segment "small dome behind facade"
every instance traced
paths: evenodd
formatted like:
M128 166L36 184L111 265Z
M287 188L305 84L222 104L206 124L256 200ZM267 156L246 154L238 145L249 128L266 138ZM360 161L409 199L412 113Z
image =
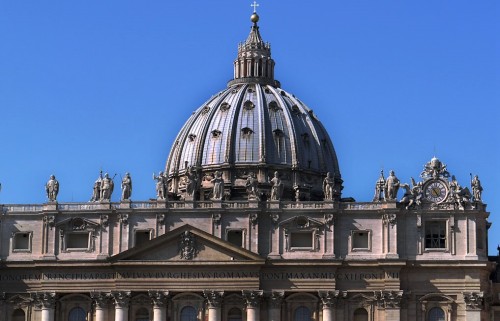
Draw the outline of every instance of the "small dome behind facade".
M187 182L191 182L193 175L198 178L195 199L205 200L212 198L213 180L216 171L220 172L224 181L224 199L247 199L246 184L248 176L253 173L258 181L259 197L265 199L270 196L271 180L277 171L283 186L282 200L319 200L323 198L323 179L329 171L335 183L335 199L339 200L342 182L336 154L329 136L322 124L308 107L298 99L280 88L280 83L274 79L274 62L271 57L270 44L262 42L256 20L246 41L239 45L237 58L234 64L235 70L234 79L230 81L227 88L212 97L192 114L177 136L167 161L165 173L168 177L170 194L178 198L184 198Z

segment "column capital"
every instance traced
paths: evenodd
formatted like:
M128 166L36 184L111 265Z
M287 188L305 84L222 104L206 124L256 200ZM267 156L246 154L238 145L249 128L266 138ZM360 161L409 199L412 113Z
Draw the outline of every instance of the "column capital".
M339 290L327 291L320 291L322 290L318 291L318 295L320 298L323 307L335 307L339 300L340 299L344 298L348 295L347 294L346 292L340 292Z
M466 310L482 310L484 301L484 293L482 292L463 292L463 295L466 306Z
M90 292L90 296L94 303L96 307L101 309L106 307L109 302L111 298L111 294L109 292L105 292L94 291Z
M377 305L382 308L397 309L401 308L401 302L403 298L403 291L375 291L374 293L374 297L377 302Z
M150 290L149 289L148 294L151 299L153 303L154 307L163 307L167 305L169 297L170 297L169 291L161 290Z
M209 308L220 308L223 300L224 291L204 290L203 293L204 297L205 297L208 304Z
M43 309L54 309L55 307L56 297L56 293L54 292L36 292L31 294L31 296L34 301L35 305L42 308Z
M124 308L129 306L128 305L130 301L131 292L129 291L112 291L111 294L111 296L114 300L115 306L120 308Z
M273 291L271 292L270 292L268 297L267 297L270 307L275 308L281 308L284 297L284 291Z
M259 306L263 295L263 291L261 290L242 290L242 295L245 301L247 309L249 307L250 307L254 308Z

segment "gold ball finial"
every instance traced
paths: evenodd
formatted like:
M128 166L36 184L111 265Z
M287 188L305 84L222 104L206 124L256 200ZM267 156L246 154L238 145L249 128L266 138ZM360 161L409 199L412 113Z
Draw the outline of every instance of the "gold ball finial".
M259 21L259 16L255 11L251 16L251 22L256 23Z

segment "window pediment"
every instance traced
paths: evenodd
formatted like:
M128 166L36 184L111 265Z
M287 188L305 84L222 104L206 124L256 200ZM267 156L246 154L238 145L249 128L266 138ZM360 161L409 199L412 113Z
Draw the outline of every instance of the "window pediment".
M283 221L279 224L279 226L287 229L296 230L310 230L317 229L324 226L324 223L306 216L296 216Z
M69 218L62 221L56 224L56 228L57 227L62 230L67 231L87 231L92 232L97 230L100 226L100 224L96 223L84 218L79 217L75 217L73 218Z

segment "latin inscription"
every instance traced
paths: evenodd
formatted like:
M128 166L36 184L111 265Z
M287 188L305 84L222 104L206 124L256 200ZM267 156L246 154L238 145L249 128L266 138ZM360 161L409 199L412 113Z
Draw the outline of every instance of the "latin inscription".
M157 271L153 272L141 271L129 272L98 272L42 273L11 274L5 273L0 274L0 282L25 281L74 281L97 280L136 279L235 279L258 278L263 281L282 280L305 279L342 280L349 281L358 281L388 279L399 279L399 273L395 272L359 273L341 273L319 272L278 272L228 271L186 272L173 272Z

